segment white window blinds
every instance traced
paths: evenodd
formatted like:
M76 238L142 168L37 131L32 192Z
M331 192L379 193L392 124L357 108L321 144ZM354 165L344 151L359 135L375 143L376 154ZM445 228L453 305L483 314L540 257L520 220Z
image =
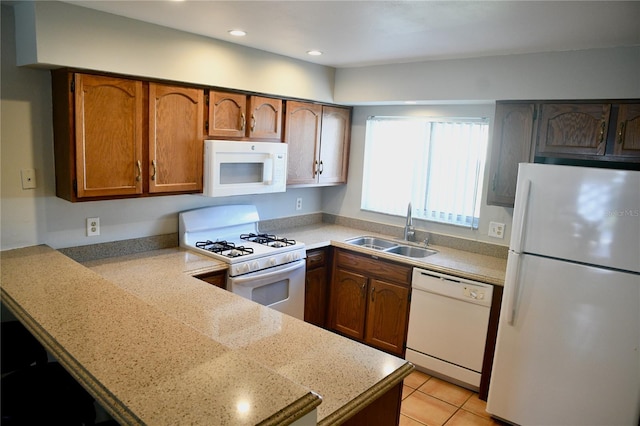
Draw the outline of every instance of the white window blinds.
M383 117L371 117L367 120L361 208L387 214L405 216L408 202L412 202L414 217L472 228L478 228L480 200L488 136L487 119L439 119Z

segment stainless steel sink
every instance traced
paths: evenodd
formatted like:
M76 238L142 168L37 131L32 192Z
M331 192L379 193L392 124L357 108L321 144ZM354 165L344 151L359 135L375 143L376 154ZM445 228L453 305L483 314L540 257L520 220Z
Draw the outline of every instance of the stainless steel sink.
M404 244L398 241L391 240L370 236L361 236L344 241L347 243L376 250L387 253L413 258L425 258L438 252L435 250L414 246L415 245Z
M436 253L437 251L429 249L412 246L403 245L399 245L385 250L384 251L388 253L393 253L413 258L422 258L427 257Z
M384 250L396 247L397 243L387 240L375 237L369 236L361 236L363 237L358 237L345 241L348 243L377 250Z

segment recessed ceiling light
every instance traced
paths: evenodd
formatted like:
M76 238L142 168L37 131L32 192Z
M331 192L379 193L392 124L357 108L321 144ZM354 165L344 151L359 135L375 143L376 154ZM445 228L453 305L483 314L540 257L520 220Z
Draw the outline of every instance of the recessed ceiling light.
M308 54L312 56L318 56L322 55L322 52L317 50L309 50L311 51L307 51L307 55Z
M417 101L405 101L404 103L408 105L413 105L417 104Z
M237 30L238 29L234 30L229 30L228 32L230 35L239 37L246 36L247 33L246 32L242 30Z

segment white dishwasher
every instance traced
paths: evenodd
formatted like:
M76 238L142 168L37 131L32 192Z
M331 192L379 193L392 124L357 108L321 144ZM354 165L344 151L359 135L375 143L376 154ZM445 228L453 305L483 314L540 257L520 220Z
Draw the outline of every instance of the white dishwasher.
M480 381L493 289L492 285L472 281L414 267L412 278L412 291L407 341L406 360L412 362L418 369L477 391Z

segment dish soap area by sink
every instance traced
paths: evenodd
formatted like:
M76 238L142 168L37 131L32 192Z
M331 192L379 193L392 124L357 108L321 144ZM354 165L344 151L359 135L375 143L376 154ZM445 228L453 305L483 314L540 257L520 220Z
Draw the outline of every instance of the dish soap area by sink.
M370 236L360 236L345 241L346 243L379 251L392 254L395 254L406 257L419 259L428 257L439 252L435 250L421 247L393 240Z

